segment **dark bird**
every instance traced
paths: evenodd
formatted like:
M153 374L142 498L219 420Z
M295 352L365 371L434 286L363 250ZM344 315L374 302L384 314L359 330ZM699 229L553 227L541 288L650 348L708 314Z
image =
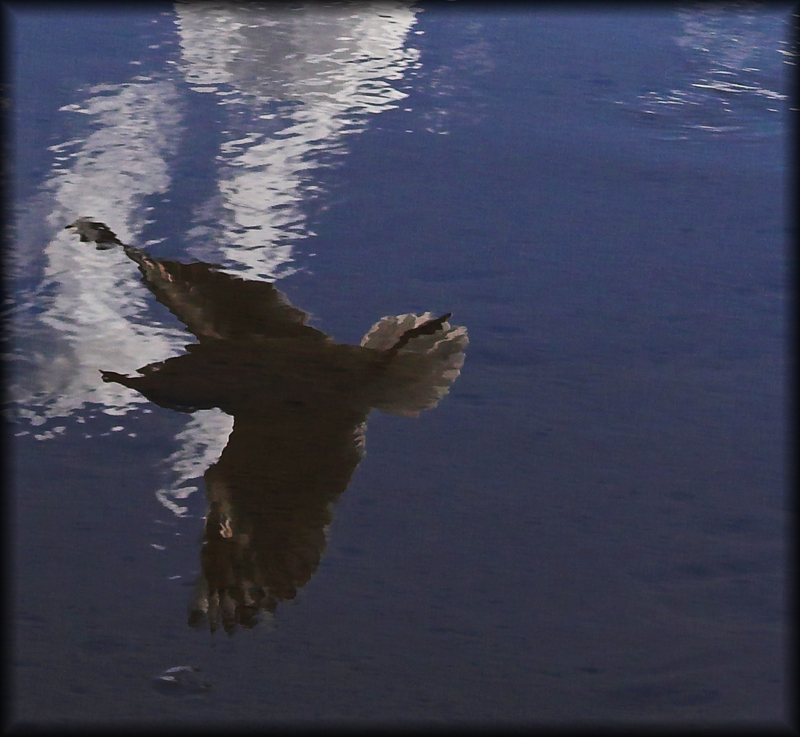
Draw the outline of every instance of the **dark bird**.
M270 283L244 279L224 273L212 264L156 259L145 250L121 243L107 225L83 218L68 226L99 248L121 247L138 266L144 282L155 298L175 315L195 338L184 354L142 367L134 377L102 370L102 380L129 386L159 406L182 412L218 407L234 418L233 429L221 457L204 475L209 506L201 555L202 569L191 608L190 622L194 627L207 618L213 632L221 621L225 631L255 624L259 612L273 612L281 600L291 599L314 574L324 552L332 505L344 491L364 452L365 421L372 408L411 417L437 405L460 373L468 340L466 328L449 325L450 313L434 318L431 314L384 317L369 330L358 346L339 344L306 323L308 317Z

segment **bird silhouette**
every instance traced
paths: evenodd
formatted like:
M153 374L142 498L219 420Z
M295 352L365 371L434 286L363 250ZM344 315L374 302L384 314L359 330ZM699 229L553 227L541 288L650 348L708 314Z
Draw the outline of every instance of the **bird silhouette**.
M326 546L326 529L332 520L332 506L344 491L363 454L366 417L373 408L412 417L437 405L460 373L468 340L466 328L450 326L448 313L436 318L430 313L383 317L368 331L358 346L335 343L328 335L307 324L308 314L293 306L272 284L233 276L208 263L184 263L152 257L146 250L122 243L106 224L82 217L68 226L101 250L119 246L137 264L146 287L195 337L183 354L141 367L134 377L102 370L102 380L130 387L161 407L185 413L217 407L233 417L233 428L221 456L204 474L208 505L201 556L201 571L190 608L189 623L196 628L206 621L213 632L221 624L226 632L254 625L262 613L273 613L280 601L294 598L316 571Z

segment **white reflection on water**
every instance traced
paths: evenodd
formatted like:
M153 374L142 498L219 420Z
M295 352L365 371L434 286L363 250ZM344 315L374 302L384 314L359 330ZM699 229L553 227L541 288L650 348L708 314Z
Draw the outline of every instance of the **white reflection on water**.
M120 250L97 251L62 228L84 214L109 223L124 242L135 243L147 224L147 198L169 194L178 145L193 133L185 124L184 106L189 95L215 95L224 123L215 163L217 193L194 213L194 226L188 235L191 254L251 278L273 281L291 272L291 242L308 235L303 205L314 192L313 172L330 153L344 153L342 137L365 129L370 116L392 108L407 95L398 86L420 55L404 45L417 13L403 2L304 8L279 5L177 4L176 19L181 49L180 63L122 85L99 85L88 90L88 96L62 108L60 114L86 116L88 130L51 149L57 158L42 195L34 199L21 221L48 223L40 283L20 296L14 308L14 396L19 416L37 427L55 418L73 417L81 421L92 407L110 415L122 415L147 400L123 386L101 382L98 368L132 374L138 367L181 352L186 341L183 331L159 325L148 313L152 302L133 265ZM196 413L177 438L179 447L169 460L175 483L158 493L163 503L178 514L186 510L178 502L194 489L186 483L199 476L219 456L231 427L230 417L216 410ZM19 269L33 263L41 228L18 227Z
M52 198L41 200L50 210L29 215L46 221L56 231L45 247L41 285L19 303L17 356L24 365L24 384L14 393L29 405L23 413L35 418L65 416L89 403L101 404L107 414L121 414L142 401L129 390L110 389L99 380L98 367L109 363L135 371L141 361L176 352L181 344L180 331L163 329L144 319L148 291L138 281L135 268L123 253L100 252L76 245L74 237L62 229L77 213L93 212L117 225L120 238L134 240L144 225L142 202L145 197L167 193L170 185L169 160L175 155L181 130L180 102L174 82L137 81L129 84L93 86L87 100L63 107L61 113L86 115L92 128L86 138L52 148L59 154L46 186ZM21 239L26 238L25 228L19 228ZM30 342L39 350L27 349Z
M344 153L342 136L364 130L369 115L392 109L407 95L397 87L407 70L418 61L419 51L403 46L416 12L401 3L369 3L334 7L244 4L239 6L226 4L177 5L184 75L196 93L216 95L226 114L227 127L218 157L218 195L199 210L190 238L194 241L192 253L207 260L222 261L237 271L261 278L275 279L278 268L290 261L290 241L307 234L302 205L314 191L312 171L319 166L320 155Z
M655 89L640 95L631 108L640 117L670 130L668 137L688 139L695 131L718 135L733 134L750 137L774 133L773 127L781 124L782 105L789 97L782 92L781 62L787 55L790 10L783 17L754 3L700 3L677 11L682 32L673 40L681 50L684 61L680 67L668 71L664 77L671 89Z

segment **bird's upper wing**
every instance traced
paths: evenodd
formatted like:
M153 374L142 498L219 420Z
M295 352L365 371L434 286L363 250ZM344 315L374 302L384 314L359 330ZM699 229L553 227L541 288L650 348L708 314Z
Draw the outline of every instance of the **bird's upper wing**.
M140 249L125 246L126 252L139 266L144 282L159 302L165 306L202 342L206 339L218 339L251 342L256 342L260 339L289 338L308 338L320 341L328 340L325 334L307 325L308 314L291 305L285 296L270 283L243 279L220 271L216 265L198 262L185 264L176 261L156 259Z
M122 247L127 255L138 265L144 282L159 302L166 306L201 342L207 339L218 339L258 343L259 339L288 338L308 338L319 341L328 340L325 334L307 325L308 314L291 305L285 296L269 283L242 279L222 272L218 265L203 263L184 263L152 257L146 250L122 243L111 229L103 223L87 217L82 217L65 227L75 231L83 242L95 243L98 250Z

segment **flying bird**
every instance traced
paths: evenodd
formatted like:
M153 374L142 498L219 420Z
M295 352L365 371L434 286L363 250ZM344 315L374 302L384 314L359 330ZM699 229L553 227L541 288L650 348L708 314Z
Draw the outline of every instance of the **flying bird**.
M221 624L230 633L238 626L253 627L260 613L274 611L280 601L291 599L316 571L326 546L326 529L332 520L332 505L344 491L364 452L365 423L372 408L412 418L438 405L460 373L468 340L466 328L450 325L450 313L435 317L430 313L387 316L374 323L358 346L335 343L331 337L307 324L308 317L271 284L226 274L215 264L158 259L141 248L122 243L108 226L85 217L67 226L101 250L118 247L137 264L145 286L194 336L183 354L141 367L133 377L104 369L101 379L130 387L161 407L186 413L217 407L233 417L233 429L221 456L204 474L208 505L199 577L190 610L190 624L197 626L206 620L213 632Z

